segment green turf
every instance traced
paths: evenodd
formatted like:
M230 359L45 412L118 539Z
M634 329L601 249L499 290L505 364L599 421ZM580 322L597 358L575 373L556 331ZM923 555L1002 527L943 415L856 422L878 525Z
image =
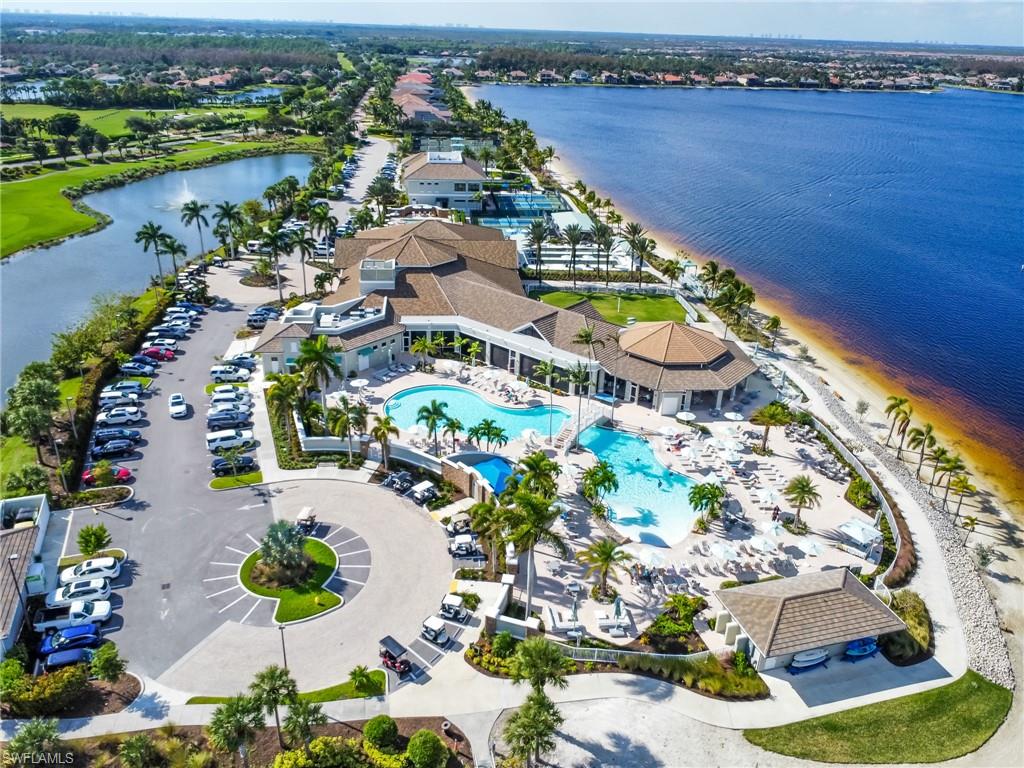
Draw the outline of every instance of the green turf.
M18 118L27 119L46 119L57 113L74 113L79 115L82 123L90 125L96 130L112 138L132 135L124 123L128 117L151 119L147 111L142 109L72 109L42 104L0 103L0 113L6 119ZM266 107L254 107L210 105L191 108L188 114L195 116L211 112L226 113L243 113L248 120L256 120L266 115ZM159 118L164 116L184 113L184 110L156 110L155 115Z
M746 730L744 734L748 741L769 751L818 762L888 764L942 762L976 751L991 737L1004 721L1012 702L1012 692L985 679L969 670L962 678L941 688L775 728Z
M355 66L351 60L342 52L338 52L337 56L338 62L344 72L355 72Z
M76 399L82 384L82 376L70 378L61 380L58 384L60 403L58 410L62 412L66 411L67 401L68 396L72 398L72 407L74 407L74 400Z
M253 593L279 599L274 621L283 623L311 617L337 606L341 603L340 597L323 586L333 574L337 564L337 558L333 550L323 542L307 537L304 550L316 561L316 567L310 578L303 584L289 589L277 590L268 589L255 584L251 579L252 568L261 557L258 549L248 556L241 566L240 573L243 585Z
M565 307L587 298L608 322L625 326L627 317L633 317L639 322L666 320L685 322L686 313L682 306L671 296L651 296L628 294L583 293L565 291L550 291L530 295L554 306Z
M249 473L245 473L233 476L216 477L210 481L210 488L216 490L229 489L243 487L262 482L263 478L261 470Z
M324 702L383 695L385 688L385 672L381 670L371 670L370 674L374 683L374 688L367 692L358 692L352 682L346 682L325 688L312 691L299 693L299 698L311 702ZM232 697L212 696L194 696L187 700L186 704L221 704L226 702Z
M160 165L172 171L175 166L191 161L200 161L237 150L262 146L261 142L239 142L179 152L169 156L129 162L114 161L100 164L83 164L22 181L6 182L0 186L0 256L5 256L30 246L83 231L93 226L95 221L91 216L74 210L70 201L59 193L63 189L131 169L154 165Z
M36 464L36 449L22 438L17 436L0 437L0 496L13 497L24 495L24 489L6 489L6 480L9 475L27 465Z

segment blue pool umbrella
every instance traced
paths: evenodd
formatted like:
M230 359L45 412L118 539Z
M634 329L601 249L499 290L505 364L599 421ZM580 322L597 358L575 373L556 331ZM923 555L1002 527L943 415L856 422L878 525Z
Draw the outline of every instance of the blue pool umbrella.
M624 618L623 604L621 596L617 595L614 601L613 606L613 618L618 621Z

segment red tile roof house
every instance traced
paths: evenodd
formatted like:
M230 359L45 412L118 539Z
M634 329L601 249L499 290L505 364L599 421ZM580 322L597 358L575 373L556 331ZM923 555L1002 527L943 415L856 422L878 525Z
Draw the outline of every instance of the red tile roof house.
M233 79L233 75L229 73L213 75L195 80L192 84L195 88L214 89L220 89L229 87Z
M536 80L541 83L549 83L562 81L563 78L553 70L547 69L541 69L536 76Z
M679 85L684 83L684 79L682 76L671 73L666 73L661 76L661 82L667 85Z
M508 79L515 82L519 82L526 81L529 77L527 73L520 70L513 70L508 73Z
M477 70L474 74L477 79L482 80L490 80L495 79L496 76L494 72L489 70Z
M433 80L432 75L428 73L416 72L411 72L400 76L396 79L396 83L412 83L431 84Z

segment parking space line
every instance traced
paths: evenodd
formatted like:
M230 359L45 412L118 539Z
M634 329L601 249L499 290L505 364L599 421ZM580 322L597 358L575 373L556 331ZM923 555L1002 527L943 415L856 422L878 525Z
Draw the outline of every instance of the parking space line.
M214 577L203 579L203 582L208 582L236 578L236 574L232 574L218 577Z
M422 656L418 653L410 646L406 649L418 658L428 669L432 668L432 664L429 662Z
M345 526L342 526L321 539L326 542L329 539L338 533L347 530ZM356 535L336 545L331 546L340 546L344 544L355 540L361 537Z
M215 561L211 561L211 564L216 565L228 566L235 567L240 567L243 563L232 563Z
M218 611L218 614L222 613L232 607L236 604L250 595L244 594L238 598Z
M346 565L342 565L338 568L371 568L373 565L365 564L367 565L360 564L348 564Z
M230 546L225 544L225 548L246 557L251 553L246 552Z
M371 551L368 547L364 549L350 552L342 553L337 553L337 557L345 557L363 553Z
M226 589L220 591L211 595L207 595L207 599L212 598L230 591L241 588L241 584L235 584L235 585Z
M254 538L251 534L247 533L246 532L246 537L251 541L258 547L260 546L260 542Z
M254 610L263 602L262 599L257 599L253 605L241 620L240 623L244 624Z
M346 578L340 575L341 574L336 574L334 578L336 578L341 581L347 584L352 584L361 586L365 586L366 582L362 582L351 579Z

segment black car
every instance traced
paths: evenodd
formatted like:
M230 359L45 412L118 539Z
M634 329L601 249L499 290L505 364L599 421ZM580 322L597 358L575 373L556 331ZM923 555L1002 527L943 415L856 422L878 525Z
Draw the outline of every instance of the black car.
M123 428L106 428L97 430L94 436L94 442L98 446L117 440L121 440L128 441L133 444L138 442L143 438L139 430Z
M155 367L157 361L151 358L140 354L132 356L128 362L131 362L151 367Z
M213 460L210 468L212 473L217 476L224 476L232 474L241 474L256 471L258 466L254 458L249 456L241 456L236 459L233 468L231 463L227 459L219 457Z
M251 371L255 370L256 366L256 361L248 358L232 358L224 360L224 364L233 366Z
M135 444L129 440L116 439L94 447L91 452L92 458L97 459L129 455L135 451Z
M212 430L228 429L238 427L249 423L250 415L245 413L235 412L220 412L207 418L207 427Z

